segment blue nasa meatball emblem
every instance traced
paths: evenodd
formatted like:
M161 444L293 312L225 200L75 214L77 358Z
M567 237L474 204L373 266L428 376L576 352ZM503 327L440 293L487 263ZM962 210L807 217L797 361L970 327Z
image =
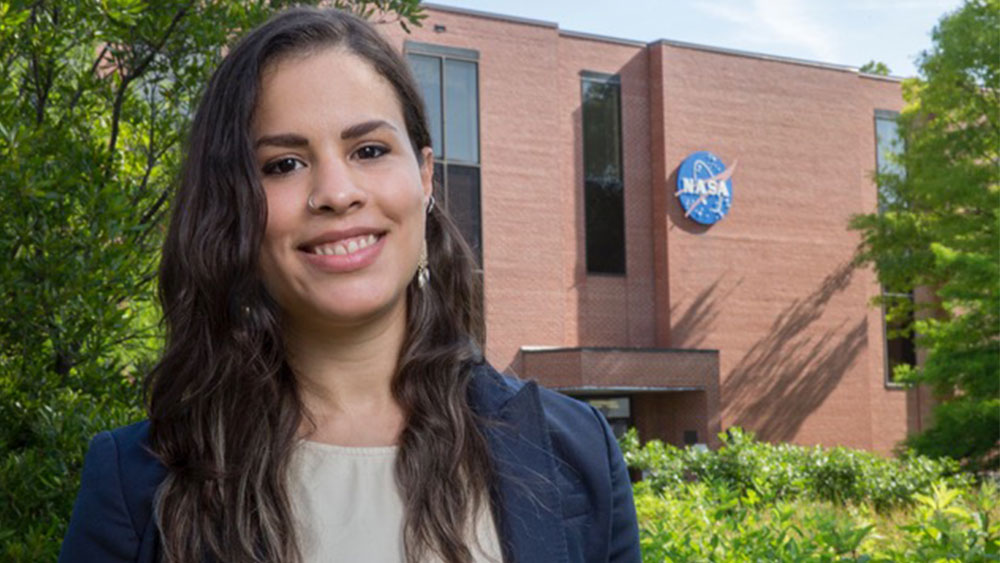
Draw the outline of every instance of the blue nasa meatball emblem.
M708 151L700 151L691 154L683 161L678 172L676 194L687 217L701 224L711 225L723 218L729 211L732 200L732 182L731 177L737 166L736 160L727 168L718 157Z

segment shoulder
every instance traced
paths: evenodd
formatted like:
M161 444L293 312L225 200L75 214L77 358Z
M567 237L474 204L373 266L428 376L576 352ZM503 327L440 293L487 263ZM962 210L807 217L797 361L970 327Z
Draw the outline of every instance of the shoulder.
M533 383L497 373L491 366L478 366L474 379L473 407L500 421L507 432L502 440L495 440L494 452L503 471L525 477L524 482L530 482L532 476L547 475L559 500L551 509L562 516L562 523L571 561L594 560L628 563L640 562L638 530L629 476L616 440L604 416L591 405Z
M486 362L474 368L472 400L474 409L488 414L505 410L513 403L526 402L525 395L537 395L538 406L550 431L557 434L570 434L588 440L604 443L606 439L605 431L606 423L604 417L594 408L586 403L539 385L535 382L523 380L508 374L501 373Z
M105 561L134 560L148 538L152 516L153 496L165 474L164 468L148 449L149 423L145 421L97 434L91 441L84 463L80 487L60 556L60 561Z
M124 497L130 511L135 517L140 530L144 528L152 509L152 501L156 490L166 475L166 470L149 448L149 421L145 420L131 425L118 428L108 432L118 454L118 459L121 472Z
M483 363L475 368L470 395L474 411L490 420L500 421L512 436L533 441L557 460L557 465L578 475L603 481L611 469L609 462L620 456L616 442L603 416L590 405L539 385L533 381L526 381L496 371L491 365Z

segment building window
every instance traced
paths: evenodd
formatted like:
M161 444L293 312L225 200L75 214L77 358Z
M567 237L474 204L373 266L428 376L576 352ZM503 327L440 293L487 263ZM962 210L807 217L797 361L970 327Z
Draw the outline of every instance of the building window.
M913 310L913 292L892 292L883 287L882 294L885 303L882 307L883 317L883 326L885 333L886 381L891 384L897 383L894 376L894 369L900 365L916 365L916 349L912 329L914 319ZM891 318L887 315L890 304L897 304L901 306L897 311L901 314L897 317Z
M903 176L905 172L900 163L893 158L902 152L902 141L899 135L897 119L899 113L883 110L876 110L875 115L876 149L876 162L878 174L892 174ZM879 212L884 211L886 205L894 200L894 194L890 191L880 182L878 187L879 191Z
M451 214L482 268L482 249L478 82L478 53L474 51L407 41L405 45L407 57L425 104L435 158L436 200Z
M625 434L629 427L634 426L631 416L630 397L626 396L606 397L593 397L586 396L582 397L576 397L599 410L608 422L616 438L619 438Z
M896 383L894 375L895 368L900 365L916 365L916 349L912 330L914 303L913 291L909 288L894 288L882 287L883 304L882 309L883 328L885 340L885 381L890 384ZM899 135L897 121L898 113L882 110L875 110L876 155L877 173L882 174L890 173L900 175L905 173L900 164L893 159L893 155L899 155L903 149L902 141ZM879 183L879 213L884 212L893 200L893 193ZM889 318L888 313L891 307L899 313L893 318Z
M625 255L625 235L621 124L620 79L616 76L584 72L581 76L582 98L582 112L585 215L586 263L587 273L614 274L624 274L626 266Z

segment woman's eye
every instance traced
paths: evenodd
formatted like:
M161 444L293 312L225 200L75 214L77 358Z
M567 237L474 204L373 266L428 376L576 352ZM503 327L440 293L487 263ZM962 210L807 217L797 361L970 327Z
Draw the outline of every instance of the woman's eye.
M356 154L359 159L370 159L377 158L389 152L387 148L377 145L366 145L357 149Z
M296 158L286 157L268 163L262 168L265 175L281 175L289 173L296 169L305 166L302 162Z

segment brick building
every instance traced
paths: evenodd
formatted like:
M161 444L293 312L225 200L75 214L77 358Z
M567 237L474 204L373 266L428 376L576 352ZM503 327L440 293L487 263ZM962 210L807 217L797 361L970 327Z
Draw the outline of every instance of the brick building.
M892 118L902 105L899 80L863 74L852 68L662 40L648 43L563 31L556 24L427 4L428 19L408 35L393 25L384 29L406 54L423 89L431 120L442 200L480 254L485 290L487 357L497 367L593 402L620 428L634 424L643 439L658 438L674 444L717 443L716 433L735 424L754 431L764 440L857 447L887 453L898 440L926 425L931 401L926 391L904 389L891 383L891 363L915 360L911 342L887 339L882 312L868 303L880 290L872 271L850 266L860 237L846 228L849 216L876 208L876 185L871 177L896 132ZM711 151L728 169L729 212L712 225L696 222L677 194L682 162L696 151Z

